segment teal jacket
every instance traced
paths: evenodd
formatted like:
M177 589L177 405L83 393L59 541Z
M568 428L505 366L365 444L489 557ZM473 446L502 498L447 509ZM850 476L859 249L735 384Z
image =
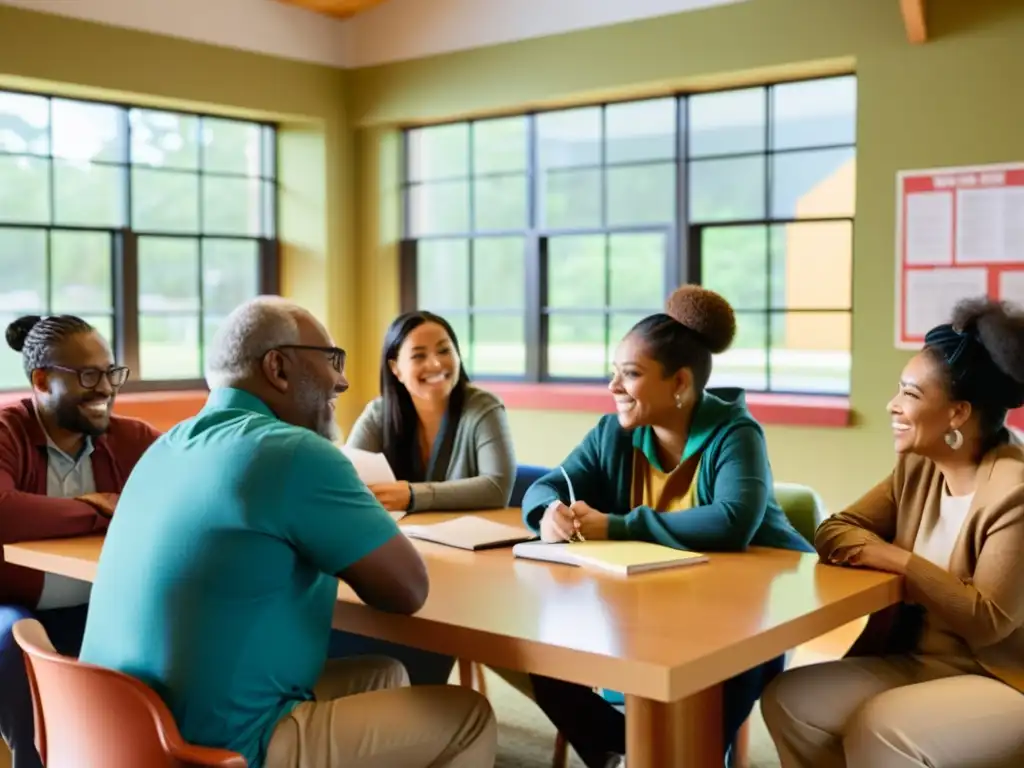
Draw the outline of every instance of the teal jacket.
M747 409L742 389L723 389L706 391L697 408L682 461L702 452L699 471L695 480L699 506L681 511L660 513L646 506L631 507L633 449L641 449L653 466L659 466L651 427L623 430L615 415L604 416L562 465L571 479L576 498L613 517L609 522L609 539L649 541L680 549L700 551L738 551L752 545L811 552L815 551L791 525L774 497L772 477L763 430ZM557 468L537 480L526 492L522 505L524 523L536 533L547 505L556 500L569 504L568 484Z

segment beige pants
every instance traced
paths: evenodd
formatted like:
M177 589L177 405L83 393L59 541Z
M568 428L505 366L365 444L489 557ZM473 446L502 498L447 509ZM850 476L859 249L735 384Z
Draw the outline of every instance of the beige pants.
M401 663L381 656L329 661L315 691L316 701L301 704L275 726L264 768L493 768L496 750L496 722L488 701L473 690L451 686L409 686L407 674Z
M1024 695L998 681L933 657L894 656L856 658L792 669L779 676L765 691L761 703L764 719L779 751L783 768L1013 768L1024 766Z

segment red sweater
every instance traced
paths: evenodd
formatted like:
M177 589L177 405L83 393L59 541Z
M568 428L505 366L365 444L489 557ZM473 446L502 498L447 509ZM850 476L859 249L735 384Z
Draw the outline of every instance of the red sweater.
M70 537L104 532L109 522L84 501L47 497L47 438L36 416L33 400L27 399L0 408L0 545L42 539ZM134 465L160 434L143 421L112 415L108 431L95 440L91 459L96 491L102 493L120 493ZM40 571L5 564L0 546L0 604L15 604L35 608L42 593L44 574Z

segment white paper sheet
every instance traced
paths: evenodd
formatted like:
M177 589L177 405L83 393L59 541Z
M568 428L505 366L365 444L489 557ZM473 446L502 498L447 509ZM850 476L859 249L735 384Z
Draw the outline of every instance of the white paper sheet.
M935 326L950 322L953 308L960 300L987 295L987 269L983 268L913 269L907 272L904 289L906 320L906 333L911 336L922 336Z
M951 265L953 257L953 205L954 197L951 191L909 194L906 199L906 219L905 223L906 241L905 257L907 265Z
M346 455L353 464L361 480L368 486L379 484L396 482L396 478L384 454L370 452L341 445L340 450Z
M979 189L962 189L957 191L957 262L963 264L1012 263L1024 263L1024 188L1016 187Z

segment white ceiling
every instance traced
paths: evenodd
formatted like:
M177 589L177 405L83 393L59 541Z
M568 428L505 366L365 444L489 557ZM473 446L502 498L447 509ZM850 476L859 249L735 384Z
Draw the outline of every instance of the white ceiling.
M329 18L271 0L0 0L1 4L282 57L340 67L361 67L543 36L751 0L517 0L390 0L348 21Z

